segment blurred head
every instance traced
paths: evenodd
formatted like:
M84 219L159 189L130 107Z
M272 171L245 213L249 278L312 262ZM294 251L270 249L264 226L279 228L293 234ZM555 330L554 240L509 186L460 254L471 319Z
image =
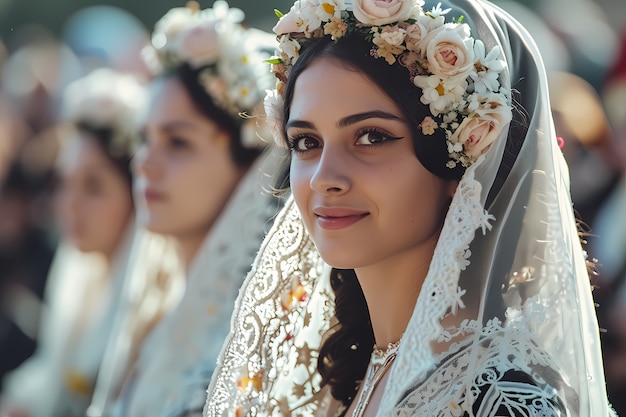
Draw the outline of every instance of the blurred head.
M57 194L58 217L62 235L79 250L85 252L99 252L109 256L114 253L133 215L133 208L130 176L128 171L129 155L119 157L112 155L100 133L80 128L65 143L61 152L59 167L60 184Z
M139 205L142 223L153 232L181 237L206 234L220 214L240 180L268 144L259 139L256 131L258 119L245 118L240 114L259 115L264 90L271 85L271 75L263 61L270 56L274 37L256 30L243 28L239 23L243 17L241 10L229 8L225 2L216 1L212 9L200 10L193 4L188 7L172 9L156 24L151 46L145 51L147 62L156 75L150 89L150 99L141 122L143 141L134 160L135 182L135 198Z
M136 113L143 105L145 91L135 78L104 69L99 69L69 85L64 96L64 114L69 130L62 147L58 165L60 182L57 197L59 221L63 235L80 250L86 252L101 252L108 256L114 253L133 217L132 182L130 163L136 144Z
M238 141L235 129L228 123L229 119L214 114L209 117L207 107L215 110L215 106L200 106L194 99L183 79L178 74L160 77L151 83L150 98L142 123L143 140L133 161L135 176L135 197L140 206L140 221L150 230L157 233L181 236L192 234L205 234L210 228L253 158L236 159L231 144Z

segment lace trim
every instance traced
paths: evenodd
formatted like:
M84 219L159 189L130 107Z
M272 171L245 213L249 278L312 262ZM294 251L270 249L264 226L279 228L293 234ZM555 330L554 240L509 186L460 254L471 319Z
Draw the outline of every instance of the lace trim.
M318 257L313 243L307 235L294 202L290 199L277 219L273 228L269 233L249 275L240 292L232 322L231 333L220 356L219 365L209 390L209 394L204 413L209 416L241 415L257 416L266 413L283 412L288 405L285 398L269 395L277 378L290 371L298 373L298 379L290 381L295 384L296 397L313 396L318 389L319 382L316 367L318 344L304 341L302 345L296 346L297 336L301 336L304 328L315 328L315 334L311 335L319 340L327 329L334 311L333 298L327 289L322 288L313 293L325 266ZM320 306L323 311L316 310L314 314L306 309L309 303ZM305 406L290 403L291 408Z
M505 409L508 416L531 417L567 416L571 415L563 407L558 388L565 392L567 388L560 379L560 374L550 365L554 362L530 340L530 335L517 328L504 328L498 320L492 320L481 331L479 353L473 352L471 348L464 349L446 359L437 370L424 381L408 391L394 410L392 415L401 416L426 415L436 417L457 417L470 415L478 417L494 417L500 415ZM509 376L512 372L527 376L526 380L512 380ZM569 391L563 395L576 395Z
M446 334L440 321L449 310L455 315L459 309L465 307L461 298L466 292L458 286L459 273L468 266L471 253L469 247L477 230L481 229L484 235L491 227L490 221L496 220L482 207L481 200L482 185L475 179L475 170L485 159L481 159L466 171L458 186L449 209L427 276L423 285L412 317L408 326L412 331L404 334L397 359L392 368L385 392L402 393L410 382L423 379L434 367L437 362L429 342L437 340L438 335ZM379 415L387 415L399 399L385 394L379 410Z

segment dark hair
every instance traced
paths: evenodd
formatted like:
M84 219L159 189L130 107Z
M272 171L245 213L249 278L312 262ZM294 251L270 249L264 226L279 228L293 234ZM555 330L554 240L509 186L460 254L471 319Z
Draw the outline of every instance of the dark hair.
M202 67L197 69L192 68L189 64L185 63L162 75L166 77L171 76L177 77L181 82L198 111L212 121L231 138L230 143L230 149L233 160L235 164L241 167L247 167L251 165L261 153L262 150L254 148L247 148L243 146L240 135L241 127L244 120L243 117L233 117L217 105L212 98L198 82L200 72L206 68Z
M444 132L440 128L425 140L418 126L426 115L430 115L428 108L420 101L421 90L412 83L409 71L398 63L390 65L383 59L375 59L370 55L371 43L358 35L349 35L335 42L328 37L306 40L296 63L291 70L285 89L284 121L288 120L295 83L298 77L312 62L321 57L333 58L344 64L348 68L361 72L398 104L410 126L415 153L420 162L433 174L448 180L458 179L464 174L464 168L459 164L454 170L445 166L449 159ZM375 341L366 301L354 271L333 269L331 275L331 284L336 296L335 312L338 323L321 348L318 359L318 369L322 377L322 386L329 385L333 396L346 405L350 404L366 371Z
M121 138L115 136L120 134L111 126L102 126L86 121L78 121L73 124L78 132L86 133L92 138L108 160L113 163L118 172L122 175L130 190L132 187L132 175L130 166L130 162L133 155L135 141L131 137Z

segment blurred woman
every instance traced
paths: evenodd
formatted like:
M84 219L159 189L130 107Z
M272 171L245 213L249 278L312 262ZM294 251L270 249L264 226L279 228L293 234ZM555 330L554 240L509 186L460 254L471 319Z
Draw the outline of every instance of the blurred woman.
M68 86L64 98L65 118L68 124L58 163L59 183L56 199L56 210L62 241L57 251L46 289L47 310L44 315L38 350L31 359L9 376L2 403L3 415L39 417L58 416L82 416L88 404L117 306L128 256L134 221L130 165L134 139L135 118L144 98L144 89L135 78L105 69L99 69Z
M270 220L277 210L277 201L263 189L261 170L269 163L264 131L261 126L264 91L274 84L266 62L273 52L275 40L273 36L254 29L245 29L240 23L244 17L242 10L229 8L226 2L217 1L211 9L201 10L195 4L170 10L157 24L146 56L156 75L150 86L149 102L141 124L143 139L133 163L136 176L134 186L140 224L150 232L170 237L174 240L185 275L185 290L175 308L161 320L145 339L138 334L136 318L147 319L140 312L149 302L140 294L135 307L129 308L126 318L120 317L120 329L108 352L102 369L110 374L99 381L89 415L158 416L201 415L207 388L218 354L229 328L229 319L239 287L251 265ZM145 278L135 274L137 283ZM146 291L151 286L139 283ZM132 369L126 376L123 369Z

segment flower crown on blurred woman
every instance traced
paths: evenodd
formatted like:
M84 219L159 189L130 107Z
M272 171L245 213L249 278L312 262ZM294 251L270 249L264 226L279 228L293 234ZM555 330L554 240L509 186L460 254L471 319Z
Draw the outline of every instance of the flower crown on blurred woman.
M108 68L99 68L82 78L71 83L66 89L64 96L62 114L63 120L74 125L80 129L107 129L111 137L110 145L112 153L121 156L131 157L134 144L134 139L137 133L136 118L145 103L146 95L145 88L137 77L129 74L120 73Z
M423 9L423 1L375 1L363 2L347 0L298 0L286 15L276 11L280 20L273 30L278 35L280 55L269 61L278 80L275 91L268 93L265 102L267 114L273 118L273 130L276 140L283 145L282 122L284 88L291 68L298 59L300 49L309 39L330 36L335 42L355 32L372 42L370 54L374 59L385 59L390 66L397 62L407 69L407 76L422 91L421 102L428 106L432 116L426 116L419 126L425 136L433 135L436 129L444 130L449 157L448 168L453 169L459 164L466 168L476 161L479 156L486 151L504 126L511 120L510 91L499 84L499 74L505 67L501 49L495 45L487 54L484 43L471 37L469 25L462 23L462 17L450 22L445 22L445 16L451 9L442 10L440 3L429 11Z
M265 94L265 90L272 87L272 76L265 61L273 53L275 41L271 36L259 30L242 26L244 15L242 10L230 7L226 1L216 0L212 7L202 10L197 2L189 1L186 6L170 9L155 25L151 45L143 50L144 58L150 70L156 75L172 70L185 63L198 72L198 83L211 98L218 107L235 120L242 122L241 137L243 146L249 148L263 148L266 144L261 138L268 137L259 128L254 117L262 113L261 103Z

